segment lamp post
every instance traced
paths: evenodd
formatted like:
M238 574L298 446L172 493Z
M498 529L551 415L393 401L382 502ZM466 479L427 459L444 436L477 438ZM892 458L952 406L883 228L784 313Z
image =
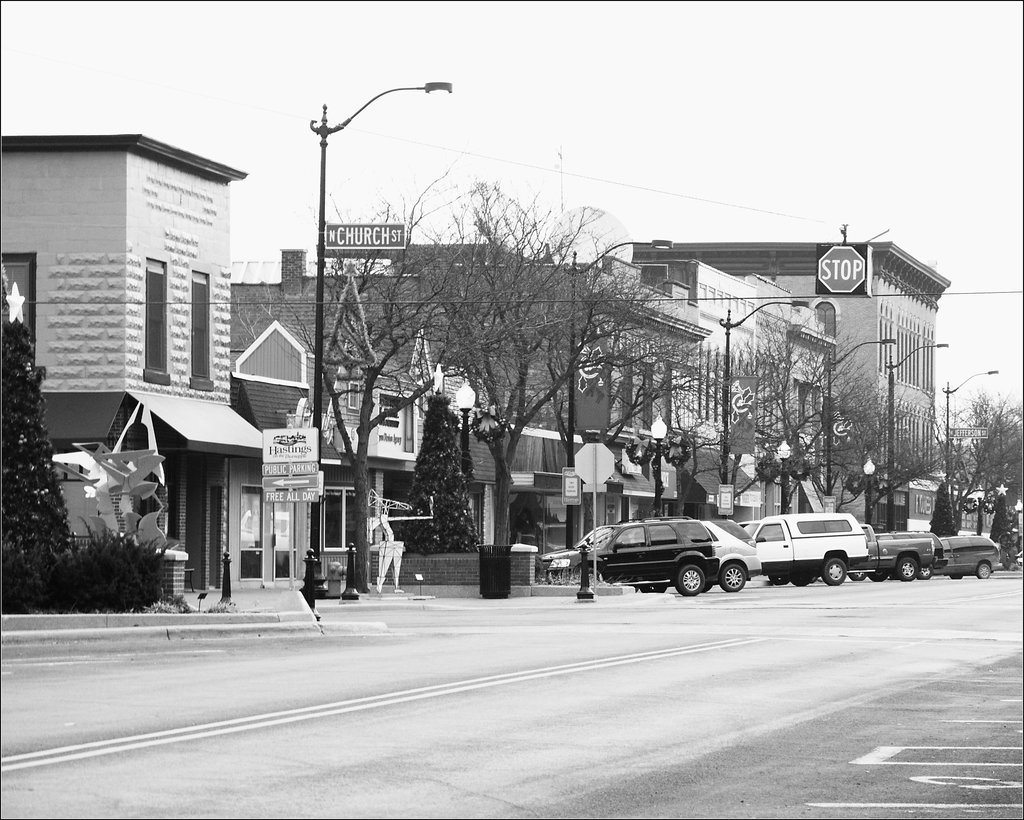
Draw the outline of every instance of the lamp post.
M444 82L431 82L419 87L401 87L389 89L373 97L343 122L329 127L327 119L327 104L323 105L322 120L318 126L315 120L310 120L310 130L320 138L319 216L317 250L317 268L315 292L315 316L312 423L319 430L322 424L323 406L324 305L325 271L326 197L326 163L328 136L346 128L354 118L380 97L399 91L423 91L429 93L436 91L452 92L452 84ZM321 512L319 499L310 503L310 548L319 561L321 546ZM318 454L318 470L322 470L322 461Z
M895 371L913 355L921 350L932 348L948 348L948 343L938 343L921 345L914 348L895 364L892 361L891 350L886 367L888 372L887 425L887 482L886 525L889 531L895 531L895 490L898 485L896 481L895 460Z
M570 270L570 338L569 342L570 364L570 387L567 398L567 436L566 467L575 470L575 439L576 425L575 394L577 387L577 364L575 312L576 301L577 256L574 250L572 266ZM575 542L574 529L575 511L566 511L565 546L570 549ZM646 243L654 249L671 249L672 241L656 239ZM602 259L616 249L641 243L629 241L618 243L603 251L600 258ZM600 260L594 260L583 270L584 274ZM594 523L596 530L596 516Z
M469 477L472 472L472 463L470 455L469 428L469 414L476 401L476 394L468 381L464 381L456 393L456 403L462 415L461 435L462 469L463 475Z
M879 340L868 340L855 345L841 357L838 360L834 359L834 349L830 349L827 367L827 379L825 425L825 463L826 467L825 486L825 495L831 496L833 487L832 476L832 454L834 430L834 417L832 395L832 388L833 374L836 368L860 347L873 344L887 346L895 345L897 340L892 337Z
M727 312L727 317L718 321L725 330L724 374L722 390L722 422L723 432L721 448L720 480L722 484L730 484L728 475L729 437L729 421L731 402L731 367L730 338L731 330L741 325L752 316L761 310L772 305L785 305L802 308L809 307L809 302L801 300L792 300L788 301L770 301L760 305L741 319L735 322L731 322L731 308Z
M652 470L654 481L654 503L653 507L654 517L659 517L661 513L661 503L663 488L661 465L662 461L662 444L667 434L667 426L660 414L651 425L651 435L655 445L655 451L652 463Z
M865 525L872 525L872 506L871 493L874 473L876 468L873 462L869 456L863 466L863 473L865 477Z
M951 453L950 424L950 396L957 391L973 378L983 375L996 375L1000 372L997 370L992 370L974 374L966 379L959 385L955 388L950 389L948 380L946 386L942 391L945 395L945 469L947 488L951 486L951 472L952 468Z
M780 512L784 514L788 513L790 504L789 487L789 475L784 463L791 455L792 451L787 441L783 440L777 449L776 456L780 464L780 474L782 493L782 502Z

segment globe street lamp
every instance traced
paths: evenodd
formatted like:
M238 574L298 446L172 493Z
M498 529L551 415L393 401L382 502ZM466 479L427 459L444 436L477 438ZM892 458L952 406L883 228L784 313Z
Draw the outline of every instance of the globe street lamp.
M945 395L945 464L945 468L947 487L949 487L952 478L951 473L952 469L951 452L950 425L950 396L957 391L973 378L983 375L996 375L1000 372L997 370L992 370L974 374L966 379L959 385L955 388L950 389L948 380L946 387L942 391Z
M796 308L809 308L809 302L800 300L770 301L760 305L741 319L735 322L731 322L731 308L727 312L727 317L718 321L725 331L724 374L722 393L722 418L723 434L721 448L720 480L722 484L730 484L728 475L729 437L729 421L731 406L731 374L730 335L732 329L741 325L752 316L761 310L772 305L786 305Z
M463 475L469 477L472 472L472 463L470 455L469 434L469 414L476 401L476 393L466 380L456 393L456 403L462 415L461 435L462 469Z
M838 360L834 359L834 349L830 349L827 367L827 379L825 425L825 463L826 467L825 486L825 495L831 496L833 487L832 478L832 454L834 430L834 416L832 394L833 373L837 367L859 348L868 345L881 345L886 346L895 345L897 340L892 337L879 340L868 340L855 345L841 357Z
M655 445L655 450L652 469L654 481L654 517L661 516L661 501L663 489L661 465L662 461L662 443L667 434L667 426L659 414L651 426L651 435Z
M863 473L865 477L865 525L872 525L872 504L871 493L874 473L876 468L873 462L869 456L863 466Z
M576 252L574 252L572 266L569 272L570 280L570 338L569 343L570 365L570 387L567 398L567 435L566 467L575 470L575 443L576 421L575 399L578 371L577 364L575 315L576 295L576 279L579 273L576 262ZM599 258L590 263L581 273L585 273L613 251L623 247L644 244L656 249L671 249L672 241L656 239L646 243L629 241L617 243L602 252ZM575 542L574 529L575 515L567 510L565 529L565 547L570 548Z
M887 480L889 484L887 491L886 518L886 525L889 531L895 531L895 490L897 485L896 481L895 460L895 371L912 356L921 350L932 348L949 348L948 343L938 343L921 345L914 348L894 365L890 351L886 366L888 373L888 388L887 411L888 418L887 453Z
M792 455L792 450L787 441L783 440L777 448L776 455L780 465L780 476L782 491L782 502L780 512L784 514L788 513L790 505L789 486L789 473L786 468L785 461Z
M452 92L452 84L444 82L429 82L422 86L393 88L377 94L343 122L334 126L329 126L327 120L327 105L323 104L323 115L319 126L314 119L310 121L310 130L320 137L320 154L319 213L317 250L317 268L315 294L315 322L314 347L312 424L319 430L322 424L323 401L324 310L326 214L326 157L328 136L346 128L354 118L380 97L399 91L423 91L429 94L435 91ZM320 500L311 501L310 518L310 548L319 561L321 542ZM318 456L318 471L322 469L322 459Z

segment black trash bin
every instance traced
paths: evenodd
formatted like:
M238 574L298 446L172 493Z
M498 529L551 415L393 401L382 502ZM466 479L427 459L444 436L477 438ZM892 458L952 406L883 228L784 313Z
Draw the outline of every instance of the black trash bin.
M511 557L512 549L511 545L479 545L480 563L479 567L480 585L480 593L483 598L490 599L499 599L508 598L511 592Z

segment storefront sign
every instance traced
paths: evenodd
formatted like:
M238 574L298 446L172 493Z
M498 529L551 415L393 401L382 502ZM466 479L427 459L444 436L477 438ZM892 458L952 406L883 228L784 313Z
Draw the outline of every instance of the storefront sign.
M580 478L575 472L574 468L562 468L562 503L567 506L572 505L580 505L582 497L582 483Z
M732 515L734 511L734 487L731 485L720 484L718 489L717 504L719 513L725 515Z
M319 430L315 428L279 428L263 430L263 463L309 462L319 460Z

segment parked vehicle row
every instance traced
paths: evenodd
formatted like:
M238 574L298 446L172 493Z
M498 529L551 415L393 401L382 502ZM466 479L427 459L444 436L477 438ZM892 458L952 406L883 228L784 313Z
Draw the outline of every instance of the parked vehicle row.
M771 516L741 525L728 519L698 520L685 517L651 518L598 527L573 548L541 555L541 564L549 580L580 581L580 545L586 542L588 562L596 560L597 580L634 586L640 593L665 592L671 585L684 597L696 596L717 584L726 592L740 592L750 578L764 573L771 584L805 586L820 578L826 585L837 586L847 580L926 580L941 573L958 580L969 573L986 579L999 564L999 548L983 535L940 538L928 532L877 533L847 513L804 513Z

